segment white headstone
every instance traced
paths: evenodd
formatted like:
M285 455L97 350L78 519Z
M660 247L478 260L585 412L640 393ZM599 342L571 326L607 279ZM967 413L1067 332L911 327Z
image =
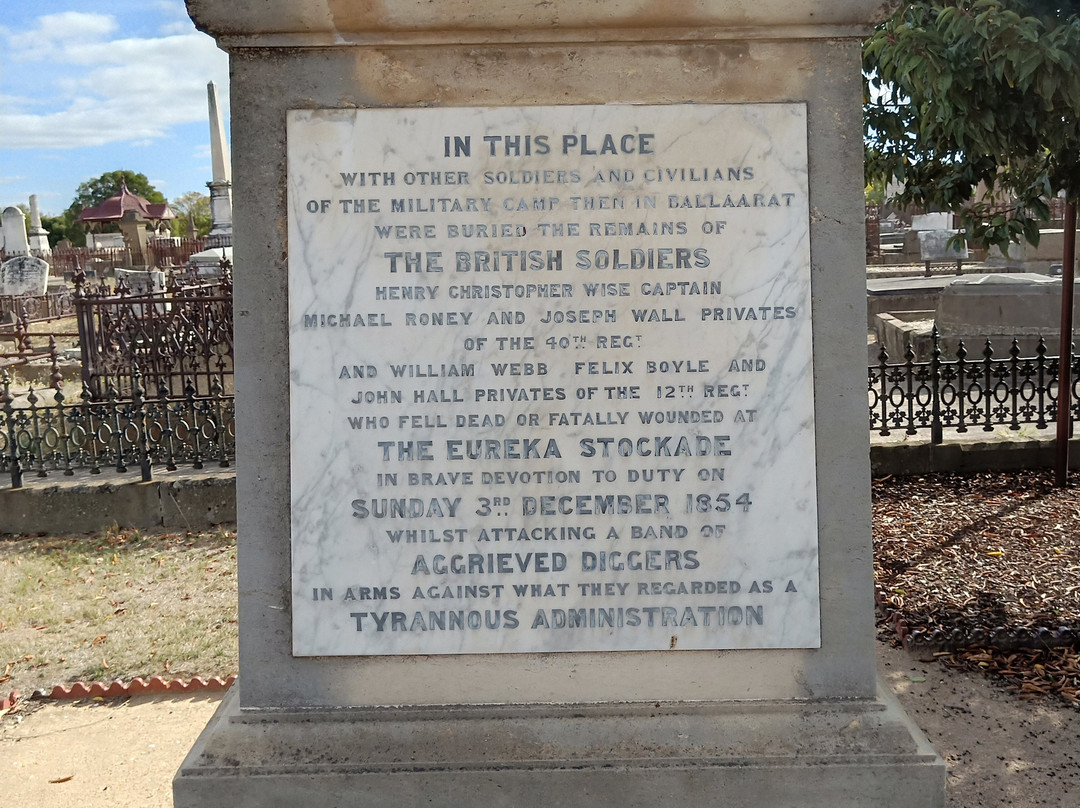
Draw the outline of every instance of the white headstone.
M86 243L88 248L92 250L119 249L124 249L125 245L123 235L119 233L88 233L86 237Z
M959 232L955 230L922 230L918 232L921 261L951 261L967 259L968 255L966 240L960 239L953 241Z
M122 282L127 288L129 297L143 298L153 295L162 295L165 291L165 272L158 270L129 270L117 268L114 272L117 286ZM135 316L144 316L151 308L162 314L170 305L163 300L159 303L149 304L139 303L132 305L132 311Z
M29 243L27 238L24 213L18 208L12 206L4 209L0 218L2 225L5 254L9 257L29 254Z
M20 255L0 263L0 296L15 295L31 295L40 296L45 294L47 289L49 265L46 261L31 255Z
M952 214L945 212L936 212L913 216L911 227L912 231L935 230L940 230L949 229L952 225Z
M121 269L117 268L113 272L118 286L122 280L128 289L131 296L145 296L153 294L162 294L165 290L165 273L159 270L146 271Z
M188 263L195 266L198 276L215 276L221 274L222 262L232 263L232 246L223 246L221 247L212 247L189 256Z

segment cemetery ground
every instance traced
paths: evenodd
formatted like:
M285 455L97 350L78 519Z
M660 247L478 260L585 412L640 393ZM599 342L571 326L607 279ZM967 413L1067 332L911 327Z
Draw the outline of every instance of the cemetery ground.
M879 671L948 763L948 806L1072 806L1080 793L1080 506L1075 489L1054 489L1049 472L939 476L874 480L875 579L878 601ZM0 536L0 695L18 690L25 696L58 683L157 676L176 678L226 676L236 672L236 547L233 527L200 532L143 532L117 529L80 536ZM217 703L217 693L65 702L23 697L0 718L0 750L10 782L0 782L0 791L17 797L13 804L170 806L169 779ZM914 651L900 649L900 636L907 635Z
M0 546L0 694L15 690L26 696L54 685L160 676L166 679L225 676L237 672L236 551L235 530L223 528L204 532L145 532L118 529L80 536L1 536Z

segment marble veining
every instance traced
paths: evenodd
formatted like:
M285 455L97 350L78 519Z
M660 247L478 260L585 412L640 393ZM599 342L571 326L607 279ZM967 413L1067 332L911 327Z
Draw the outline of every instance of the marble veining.
M293 648L296 655L436 654L819 647L817 521L805 107L798 104L714 105L297 110L288 119Z

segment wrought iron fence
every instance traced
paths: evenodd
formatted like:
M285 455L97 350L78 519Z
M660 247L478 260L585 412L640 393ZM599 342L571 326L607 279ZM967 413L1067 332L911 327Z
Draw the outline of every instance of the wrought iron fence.
M40 322L74 316L74 299L70 290L65 288L45 295L21 295L17 296L5 295L0 296L0 328L7 323L14 323L21 319L27 322Z
M68 402L61 390L59 372L54 370L53 387L37 392L31 387L26 394L14 394L7 370L0 373L0 473L9 474L12 488L22 487L24 475L31 474L41 478L57 473L70 477L79 469L94 475L109 467L121 473L137 466L143 481L150 481L154 465L175 471L181 464L200 469L211 463L226 468L235 460L235 400L216 383L209 396L198 396L190 383L182 395L174 396L162 385L152 397L146 395L136 370L131 398L121 398L115 387L109 386L104 400L94 402L86 389L78 402Z
M58 357L57 338L78 337L77 333L56 331L44 332L31 331L30 325L33 321L24 305L18 318L11 324L0 324L0 369L27 365L35 360L49 359L56 368Z
M885 437L899 430L910 436L929 429L932 443L942 443L945 428L961 433L973 429L990 432L1001 426L1016 432L1027 426L1043 430L1056 422L1058 394L1058 357L1048 355L1045 342L1040 338L1034 357L1021 357L1018 341L1014 339L1006 356L997 357L989 340L985 341L980 357L971 357L961 341L954 358L942 358L939 333L935 327L932 333L932 348L930 361L915 361L915 351L908 346L903 364L889 364L888 353L882 348L877 365L867 367L870 429ZM1074 356L1071 365L1072 391L1070 413L1073 423L1080 418L1080 357Z
M44 259L50 263L50 275L54 277L64 277L70 280L81 270L92 277L104 277L106 273L117 268L130 268L132 264L131 250L127 247L103 247L93 248L56 245L48 251L30 250L31 254ZM183 237L179 238L152 238L148 240L146 261L148 265L164 268L185 266L192 255L212 246L220 246L220 239ZM7 256L0 248L0 257Z
M210 395L214 384L231 393L233 369L233 323L231 279L226 266L218 280L212 282L190 278L184 283L174 274L164 294L133 295L121 283L113 294L102 285L89 286L80 272L76 276L75 300L79 327L83 384L95 399L103 399L110 384L126 397L133 386L132 368L140 368L146 388L155 389L164 385L172 395L182 394L188 385L192 385L199 396Z
M108 272L118 267L122 268L131 266L131 252L126 248L104 248L92 249L85 247L61 247L57 246L49 252L32 251L34 255L48 261L50 265L50 276L70 279L81 269L96 277L102 277Z

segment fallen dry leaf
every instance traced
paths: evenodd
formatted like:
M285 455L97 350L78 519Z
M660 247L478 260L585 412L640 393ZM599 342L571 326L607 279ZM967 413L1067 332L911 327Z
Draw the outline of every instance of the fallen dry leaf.
M1005 679L1022 696L1055 695L1076 704L1080 677L1080 585L1080 506L1074 490L1054 488L1051 473L1027 471L1007 474L942 474L874 481L875 579L881 636L903 644L950 667L982 671Z

